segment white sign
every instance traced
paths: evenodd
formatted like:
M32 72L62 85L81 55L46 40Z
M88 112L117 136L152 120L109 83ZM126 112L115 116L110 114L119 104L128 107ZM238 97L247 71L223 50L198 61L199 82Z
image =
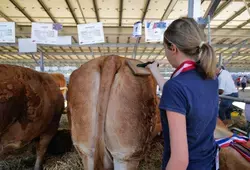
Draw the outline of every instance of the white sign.
M72 44L72 40L71 36L58 36L56 40L57 41L50 41L52 42L47 44L60 45L71 45Z
M24 53L37 52L37 44L32 42L33 41L29 38L22 38L18 39L18 48L20 53Z
M145 41L148 42L161 42L163 41L163 37L164 33L167 28L167 22L165 21L145 21Z
M15 23L13 22L0 22L0 43L15 43Z
M137 22L134 24L133 31L133 37L140 37L142 34L142 24L139 20L139 22Z
M36 23L32 23L32 25L31 38L33 43L42 44L50 44L54 42L56 42L58 35L58 31L54 29L53 28L53 24Z
M80 45L89 44L101 43L105 42L104 37L103 24L100 22L96 23L84 24L79 24L77 25L78 33L79 43Z

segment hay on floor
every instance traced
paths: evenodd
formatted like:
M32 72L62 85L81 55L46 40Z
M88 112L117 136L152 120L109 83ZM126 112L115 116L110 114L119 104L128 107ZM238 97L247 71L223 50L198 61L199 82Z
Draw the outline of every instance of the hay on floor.
M71 151L64 154L58 155L57 156L53 155L47 155L45 159L44 168L44 170L83 170L83 165L80 158L74 148ZM7 159L0 161L0 170L30 170L33 168L35 160L35 156L33 153L29 152L25 152L20 155L12 156ZM161 160L163 147L162 144L162 139L158 138L154 140L150 146L149 150L147 151L145 159L140 162L139 169L142 170L156 170L160 169L161 165Z

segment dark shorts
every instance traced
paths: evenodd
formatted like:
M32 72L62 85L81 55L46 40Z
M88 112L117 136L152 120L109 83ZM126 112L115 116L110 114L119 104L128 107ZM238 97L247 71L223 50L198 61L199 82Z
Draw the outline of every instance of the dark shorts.
M245 88L246 87L246 83L241 83L242 88Z
M240 82L237 82L237 86L240 87Z
M221 99L219 110L219 117L222 121L226 119L231 119L231 110L233 101L228 99ZM238 93L233 93L231 94L225 96L238 97Z

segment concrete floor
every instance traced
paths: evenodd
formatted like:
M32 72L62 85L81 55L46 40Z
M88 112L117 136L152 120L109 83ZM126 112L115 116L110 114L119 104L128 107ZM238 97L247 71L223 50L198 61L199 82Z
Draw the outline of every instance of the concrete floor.
M239 93L241 98L245 98L250 99L250 86L249 86L247 87L246 87L244 92L241 91L241 87L239 90Z
M240 87L239 91L239 97L242 98L246 99L250 99L250 86L246 87L244 92L240 90L242 89ZM244 110L245 108L245 103L241 102L233 102L234 105L239 107Z

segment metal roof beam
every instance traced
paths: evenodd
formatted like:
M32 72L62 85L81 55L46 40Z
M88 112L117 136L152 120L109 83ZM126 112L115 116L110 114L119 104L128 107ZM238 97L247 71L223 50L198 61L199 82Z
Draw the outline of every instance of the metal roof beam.
M119 14L119 26L121 27L122 26L122 22L123 10L123 0L120 0Z
M44 52L45 54L50 55L81 55L97 55L101 56L103 54L99 52L92 52L94 51L86 52L70 52L64 51L66 52ZM27 53L11 52L0 52L0 55L28 55L32 53ZM157 56L160 54L158 53L151 53L139 52L141 53L137 53L136 56L140 56L146 55ZM120 55L124 55L127 53L125 52L119 52L118 54L115 52L107 53L104 55L110 55L115 54ZM224 56L230 56L235 53L222 53L218 52L217 55L222 54ZM249 56L250 58L250 53L239 53L238 56ZM128 52L127 55L133 55L133 52ZM41 54L38 52L34 53L31 54Z
M137 55L137 50L138 46L140 43L141 37L137 37L136 42L134 46L134 48L133 52L132 57L135 59ZM126 54L125 53L125 55L126 55Z
M156 60L159 55L161 55L162 51L166 48L162 48L159 53L155 56L154 60Z
M86 19L83 12L81 5L79 1L80 0L76 0L80 10L82 16L85 23L87 23Z
M3 63L21 63L27 63L27 64L31 63L35 63L35 61L34 60L30 58L31 59L0 59L0 62ZM49 63L53 65L57 65L59 63L65 64L65 60L61 59L59 60L55 60L48 59L44 60L44 62L47 66ZM236 62L232 62L227 65L231 66L229 65L234 66L238 65L241 66L248 66L250 63L250 61L248 61L244 60L246 61ZM74 60L68 60L66 61L68 65L69 64L72 63L72 64L83 63L88 62L90 60L82 59L76 59ZM165 64L169 65L169 62L166 59L162 60L154 60L161 64ZM142 59L141 61L143 62L147 62L149 60ZM163 71L162 68L159 70Z
M222 53L233 48L238 48L242 46L242 44L245 44L246 43L248 39L244 40L239 43L235 44L230 43L229 45L231 46L227 47L227 49L220 51ZM243 46L246 47L246 45ZM236 39L236 41L237 41L237 40Z
M50 12L50 11L42 0L38 0L39 3L45 11L52 21L55 23L58 22L56 20Z
M4 18L6 21L11 22L15 22L11 19L1 11L0 12L0 16Z
M250 19L248 19L248 20L244 22L238 26L236 27L240 29L241 28L245 26L250 23Z
M203 18L207 18L209 14L211 18L212 18L216 10L219 5L221 0L214 0L212 1L211 1L209 6L204 15Z
M11 59L7 60L3 59L0 59L1 64L2 63L6 62L21 63L34 63L36 62L32 59L20 60L15 60ZM52 65L56 65L56 63L65 63L65 60L51 60L48 59L44 60L44 63L50 63L50 62L54 64ZM66 62L68 63L83 63L88 61L90 60L82 59L76 59L74 60L70 60ZM161 64L168 64L170 63L166 60L155 60ZM140 60L146 62L148 61L146 60Z
M32 22L35 22L35 20L31 17L27 14L29 13L25 13L27 12L16 2L14 1L16 0L9 0L22 14Z
M241 14L247 9L245 5L244 7L243 7L228 19L220 25L216 28L218 29L224 27L226 25L234 19ZM249 2L247 6L250 7L250 3Z
M250 38L250 29L241 29L223 28L221 29L211 28L211 38L215 38L219 39L220 38ZM105 36L125 36L130 37L133 29L131 28L133 27L104 27L104 32ZM65 35L78 37L77 28L76 26L64 26L62 30L59 33L59 35L62 35L67 36ZM31 34L31 26L20 26L20 30L18 27L16 30L16 36L30 36ZM144 36L144 28L142 31L142 36ZM205 29L205 32L207 32L207 29Z
M149 6L151 0L147 0L145 7L143 10L143 14L141 20L142 24L144 21L145 17L148 10Z
M217 10L214 12L214 14L211 19L215 18L218 14L219 16L219 13L223 11L228 5L231 5L229 4L233 1L232 0L228 0L225 2L223 2L223 4L219 6Z
M128 48L128 46L127 48L126 46L125 57L127 56ZM127 44L131 43L130 42L130 37L128 37ZM109 51L108 50L108 52L109 52Z
M161 21L164 20L166 20L172 11L178 0L171 0L168 5L165 11L164 12L163 17L162 15Z
M66 3L68 8L69 9L72 16L76 24L80 24L79 23L75 14L69 1L70 0L65 0Z
M235 2L242 2L242 0L232 0ZM201 0L202 4L204 1L212 1L210 0ZM223 2L229 1L227 0L220 0ZM248 2L250 2L250 0L245 0ZM189 1L187 0L181 0L184 1Z
M52 45L42 44L38 44L38 47L52 47L50 48L57 47L108 47L118 48L129 47L133 47L137 44L135 43L102 43L96 44L80 45L77 43L73 43L75 44L67 45ZM211 45L215 48L227 48L231 49L232 48L236 48L240 46L240 44L238 43L236 44L213 44ZM162 48L163 46L163 44L157 43L159 44L154 43L150 44L146 43L140 43L139 42L138 47L153 48ZM19 45L17 44L10 44L0 43L0 47L3 46L11 46L16 47ZM250 48L250 44L248 44L243 48Z
M93 4L94 8L93 10L94 10L96 16L97 22L101 22L100 21L99 15L98 8L96 0L93 0Z
M225 67L236 55L237 57L240 52L240 49L243 48L244 48L245 44L246 46L247 40L243 41L241 44L240 42L240 46L236 49L236 52L232 54L232 56L224 63Z
M248 24L249 22L250 24L250 19L248 19L248 20L244 22L238 26L237 27L237 28L241 28ZM246 0L243 0L246 8L248 11L249 16L250 14L250 10L247 4Z

